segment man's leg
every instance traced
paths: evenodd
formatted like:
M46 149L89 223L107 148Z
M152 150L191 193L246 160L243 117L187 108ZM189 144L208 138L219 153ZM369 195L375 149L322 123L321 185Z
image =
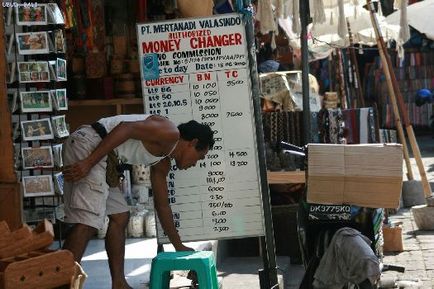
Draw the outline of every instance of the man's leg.
M75 224L70 230L67 235L66 239L64 243L63 248L72 252L74 256L75 261L80 262L83 255L87 246L89 240L96 234L97 230L94 228L87 225L81 224Z
M112 289L122 289L131 288L127 283L125 279L124 267L125 247L125 230L128 224L129 218L129 212L126 212L110 215L109 216L109 223L108 228L105 239L105 243L112 280Z

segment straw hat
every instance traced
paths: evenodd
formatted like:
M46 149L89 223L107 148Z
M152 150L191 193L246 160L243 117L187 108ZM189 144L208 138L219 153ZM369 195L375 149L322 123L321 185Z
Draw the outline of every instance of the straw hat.
M194 17L209 16L213 15L213 8L214 4L213 0L177 0L177 5L178 9L183 17L187 18L188 17Z

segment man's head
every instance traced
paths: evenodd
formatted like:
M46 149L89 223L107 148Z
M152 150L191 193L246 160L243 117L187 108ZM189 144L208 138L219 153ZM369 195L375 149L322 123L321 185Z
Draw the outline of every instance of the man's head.
M203 159L208 152L209 149L212 149L215 141L213 137L213 132L209 126L198 123L197 121L192 120L188 122L178 125L178 129L180 133L181 149L181 153L175 156L176 164L179 169L186 169L195 165L196 165L197 161Z

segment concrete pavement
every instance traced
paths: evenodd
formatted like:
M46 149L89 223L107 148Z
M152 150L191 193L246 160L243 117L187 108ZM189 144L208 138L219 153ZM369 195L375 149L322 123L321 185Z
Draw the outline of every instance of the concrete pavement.
M405 273L400 273L389 271L384 273L384 278L397 278L403 280L420 280L421 288L434 288L434 231L419 231L414 222L410 209L405 208L390 216L391 222L403 222L403 232L404 252L393 254L385 254L384 264L394 264L407 267ZM219 275L221 279L222 289L260 289L257 271L263 267L261 257L228 257L221 261L218 266ZM149 279L150 261L156 253L156 239L129 239L126 249L126 275L131 285L136 289L147 288L146 284ZM85 284L85 289L111 289L110 281L103 240L91 240L83 262L83 266L89 277ZM291 265L288 257L278 257L279 274L283 277L283 289L297 289L305 272L302 265ZM429 136L418 137L418 141L429 180L434 190L434 140ZM415 175L415 179L419 179L414 159L412 159ZM205 243L197 246L206 246Z
M401 208L398 213L390 216L391 223L402 222L402 232L404 252L393 254L389 253L384 256L384 264L394 264L407 267L405 273L398 273L390 271L384 272L384 276L390 278L398 278L403 280L420 279L421 283L421 288L434 288L434 231L424 231L418 230L411 212L410 208ZM434 192L434 139L429 135L416 137L417 139L422 156L427 176ZM420 180L420 178L414 157L411 160L413 171L415 175L415 179Z

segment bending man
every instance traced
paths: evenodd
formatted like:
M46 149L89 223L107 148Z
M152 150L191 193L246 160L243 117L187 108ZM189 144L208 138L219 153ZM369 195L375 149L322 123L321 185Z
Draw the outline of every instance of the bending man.
M106 215L110 218L105 241L112 281L112 288L121 289L130 288L125 279L124 269L125 233L129 218L129 209L116 183L110 189L106 180L111 174L110 163L114 152L121 162L131 164L143 164L151 167L151 179L155 208L162 227L173 245L177 251L193 250L183 245L174 225L170 205L169 207L166 178L171 166L171 159L175 160L178 169L187 169L194 166L198 160L202 160L214 144L213 133L209 127L192 120L177 127L174 123L163 117L155 115L120 115L112 117L103 118L90 126L86 125L79 128L66 140L63 146L64 170L64 180L65 222L73 224L64 244L64 248L72 252L76 261L80 262L89 241L102 226Z

